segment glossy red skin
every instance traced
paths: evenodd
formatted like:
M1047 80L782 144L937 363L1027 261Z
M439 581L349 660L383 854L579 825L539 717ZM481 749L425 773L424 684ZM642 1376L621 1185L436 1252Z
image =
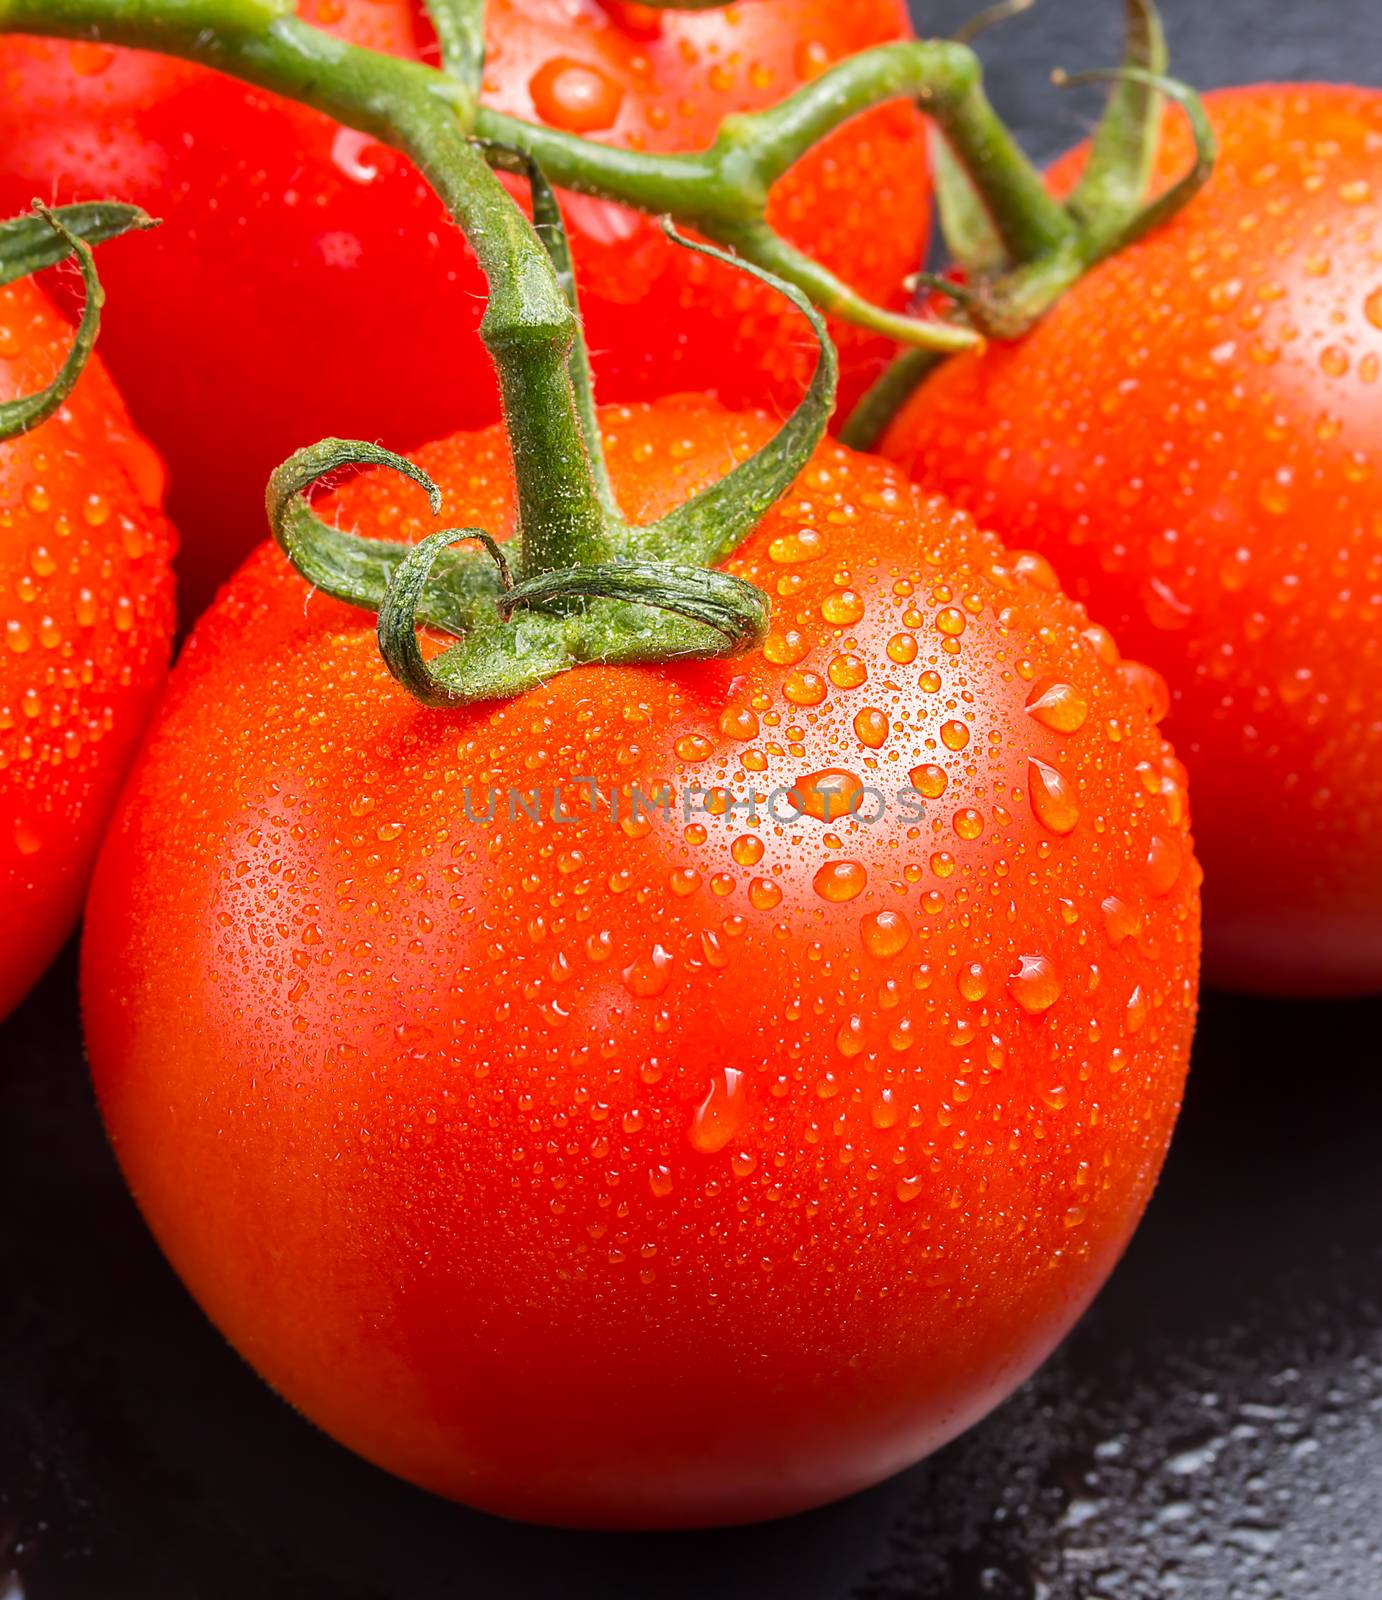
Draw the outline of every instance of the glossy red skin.
M430 1488L506 1515L584 1526L682 1526L769 1518L856 1490L936 1447L997 1403L1053 1347L1109 1272L1147 1200L1178 1108L1194 1012L1199 885L1176 762L1146 712L1146 673L1126 668L1034 557L1021 561L883 464L828 445L747 546L735 569L774 591L778 620L761 653L714 665L574 671L511 703L438 714L408 701L378 663L371 619L303 589L272 549L254 554L194 632L102 856L85 922L84 1006L91 1063L110 1134L132 1187L169 1257L217 1324L283 1395L356 1451ZM836 766L892 794L925 761L949 777L924 822L764 824L757 863L743 812L617 826L582 805L573 778L766 792ZM615 481L630 514L655 516L763 438L767 424L695 401L603 413ZM455 517L503 529L511 502L502 441L491 431L420 451ZM415 489L378 474L348 486L336 507L347 525L409 538L425 532ZM574 824L467 824L464 792L561 781ZM1026 800L1031 757L1063 771L1082 812L1071 833L1039 825ZM1012 979L1025 955L1048 958L1064 988L1051 1008L1029 1015ZM1084 727L1061 734L1023 708L1059 679L1083 700ZM829 861L853 861L869 880L852 899L822 898L814 878Z
M159 234L102 254L110 296L104 352L137 420L170 464L173 512L187 533L180 574L189 616L266 533L262 496L269 471L296 448L328 434L380 439L397 449L498 419L493 372L476 336L485 288L473 255L405 159L307 110L182 63L137 53L13 37L0 39L0 212L26 208L34 195L64 200L118 195L165 219ZM661 151L703 148L727 113L775 104L831 61L910 33L904 0L766 0L698 13L540 0L492 0L484 99L496 108L534 119L531 84L554 60L593 64L621 94L614 123L591 137ZM794 404L814 358L795 312L763 286L667 243L655 222L606 203L574 196L566 208L602 398L618 400L717 388L728 404ZM770 220L869 297L897 304L903 278L923 257L929 222L923 120L897 103L854 121L809 155L775 191ZM435 41L414 0L301 0L301 14L351 41L407 57L436 58ZM889 351L886 344L838 325L846 395L858 392Z
M73 928L104 825L167 670L173 624L172 530L160 511L163 471L152 450L133 430L120 398L98 360L91 360L62 409L39 428L0 445L0 928L0 1018L9 1013L43 971ZM71 330L36 286L22 282L0 289L0 402L35 392L52 379L71 342Z
M1199 849L1206 868L1206 950L1210 978L1241 988L1302 993L1368 992L1382 988L1382 363L1382 93L1338 87L1268 86L1208 96L1223 152L1209 187L1178 220L1091 273L1022 343L948 365L915 397L882 444L920 480L957 498L1011 542L1036 546L1126 649L1162 670L1173 694L1167 730L1191 772ZM1169 126L1158 177L1166 182L1188 159L1186 134ZM1078 151L1055 172L1056 187L1068 187L1083 155Z

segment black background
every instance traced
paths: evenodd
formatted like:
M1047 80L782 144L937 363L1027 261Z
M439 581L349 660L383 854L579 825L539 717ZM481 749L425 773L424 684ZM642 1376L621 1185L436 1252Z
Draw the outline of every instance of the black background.
M439 1600L455 1596L782 1597L792 1600L1080 1600L1101 1595L1123 1600L1378 1600L1382 1595L1382 1071L1382 1001L1311 1005L1206 996L1182 1128L1146 1223L1095 1309L1043 1372L986 1422L937 1456L864 1496L785 1523L698 1536L585 1536L512 1526L434 1500L382 1475L329 1442L272 1397L205 1322L162 1261L119 1182L91 1105L81 1062L71 952L0 1034L0 1600L246 1600ZM1195 84L1376 75L1382 62L1382 3L1369 0L1163 0L1177 70ZM1089 130L1098 98L1053 90L1046 69L1113 63L1119 54L1119 7L1111 0L1050 0L982 41L992 97L1035 155L1047 158ZM915 7L920 28L943 34L975 9L963 0L930 0Z

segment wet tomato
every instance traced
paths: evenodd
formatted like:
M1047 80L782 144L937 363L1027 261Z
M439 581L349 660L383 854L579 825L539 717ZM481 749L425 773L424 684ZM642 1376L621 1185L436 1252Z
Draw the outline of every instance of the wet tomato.
M161 513L162 467L150 448L134 433L122 403L98 360L91 360L61 410L33 431L0 443L0 876L0 1017L25 994L72 930L102 832L149 711L166 674L173 626L172 532ZM39 289L27 281L0 288L0 402L37 392L51 381L71 342L71 331Z
M293 450L328 433L382 439L397 449L498 418L494 378L475 332L486 299L477 265L431 191L402 157L318 114L185 63L107 47L11 37L0 40L0 211L45 199L118 197L141 205L166 224L132 250L118 243L102 254L110 297L103 351L140 425L169 461L173 512L187 534L179 573L191 615L265 532L263 497L268 472ZM540 0L490 0L485 100L495 108L608 142L657 152L704 147L726 113L772 105L837 59L909 32L904 0L758 0L720 10L681 12L593 0L557 7ZM814 358L779 296L668 244L654 222L601 200L571 197L567 209L589 337L604 398L638 399L685 389L719 390L730 404L793 404ZM928 214L924 125L912 107L893 104L847 124L777 185L769 220L871 298L893 302L924 251ZM414 0L302 0L301 15L345 39L398 55L436 60L434 37ZM848 391L858 388L887 347L839 326ZM151 360L151 339L174 353Z
M1206 944L1209 975L1241 987L1309 993L1382 988L1382 278L1382 93L1334 87L1293 86L1224 91L1207 98L1223 151L1210 186L1171 224L1094 271L1022 343L949 364L909 405L882 446L922 481L956 497L1008 540L1043 550L1069 587L1130 651L1163 671L1173 696L1167 730L1191 772L1199 849L1206 868ZM1183 131L1170 125L1160 155L1163 180L1189 159ZM1069 187L1080 153L1057 168L1057 186Z
M407 699L378 662L372 618L305 591L271 547L253 555L195 630L102 856L86 922L83 999L95 1082L120 1161L162 1246L213 1319L280 1392L343 1442L425 1486L508 1515L587 1525L686 1525L766 1518L857 1489L937 1446L995 1404L1053 1347L1112 1268L1153 1186L1179 1102L1195 1003L1199 894L1180 769L1147 711L1156 683L1058 590L1042 557L1016 555L885 464L827 444L733 563L774 595L775 623L759 654L707 665L576 670L515 701L438 714ZM763 441L769 425L695 400L603 412L614 480L631 514L657 516ZM502 436L488 431L421 450L455 520L506 527L511 494ZM346 486L328 517L397 539L427 532L410 486L376 473Z

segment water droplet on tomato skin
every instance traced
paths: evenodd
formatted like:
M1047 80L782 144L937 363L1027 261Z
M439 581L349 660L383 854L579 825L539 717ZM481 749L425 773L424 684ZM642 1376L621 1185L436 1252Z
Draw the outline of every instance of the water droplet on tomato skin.
M550 126L576 133L586 133L607 130L617 121L624 97L624 89L599 67L559 55L544 64L530 80L529 90L537 116Z
M1162 835L1153 835L1150 841L1146 863L1146 876L1153 893L1159 897L1169 893L1179 878L1183 863L1183 854L1179 843Z
M797 780L790 791L790 802L799 814L827 823L837 821L855 814L862 804L864 784L856 774L841 768L831 768L809 774Z
M1043 955L1024 955L1019 958L1019 968L1009 978L1009 988L1015 1000L1029 1014L1039 1014L1049 1009L1059 998L1063 988L1059 975L1051 961Z
M858 897L867 885L867 871L860 862L845 860L828 862L819 868L813 879L813 887L817 895L831 903L845 903Z
M1031 756L1028 767L1028 781L1029 797L1033 812L1043 827L1058 835L1068 835L1077 826L1080 814L1077 802L1069 780L1055 768Z
M861 935L865 946L871 954L880 959L889 959L901 953L911 940L911 927L906 917L901 911L886 909L867 915L861 921Z
M622 979L629 992L639 998L652 998L662 993L667 987L671 977L673 960L671 953L660 944L656 944L648 956L633 963L623 970Z
M1088 715L1088 704L1078 690L1068 683L1052 682L1034 688L1027 700L1026 709L1033 718L1044 726L1064 734L1071 734L1083 727Z
M724 1149L742 1129L746 1110L746 1090L743 1071L726 1067L712 1078L707 1093L695 1111L688 1135L691 1146L701 1154L714 1154Z

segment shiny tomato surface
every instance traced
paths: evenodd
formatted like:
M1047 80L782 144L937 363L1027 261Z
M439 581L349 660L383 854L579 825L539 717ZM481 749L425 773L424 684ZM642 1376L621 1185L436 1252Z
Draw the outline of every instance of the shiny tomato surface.
M140 424L169 461L174 511L184 529L183 598L192 616L266 530L262 500L269 471L295 449L328 434L380 439L396 449L498 418L491 365L476 337L485 288L471 251L404 157L311 111L182 62L100 46L11 37L0 40L0 210L25 208L32 199L122 198L164 219L158 234L107 247L102 259L111 298L103 350ZM904 0L751 0L719 10L684 13L596 0L489 0L484 100L498 109L607 142L656 152L703 148L728 113L773 105L844 55L909 34ZM667 243L654 221L600 200L571 196L565 204L602 396L637 399L683 389L718 390L730 404L793 404L814 356L789 306L761 285ZM926 246L929 191L923 121L901 102L854 120L807 156L773 192L770 221L869 297L895 304ZM399 56L436 60L435 39L415 0L301 0L300 14L342 38ZM847 392L857 392L888 346L839 325Z
M135 430L100 360L92 359L60 411L36 429L0 444L0 876L0 1017L8 1013L47 966L76 923L89 871L124 774L167 670L173 624L172 531L161 512L163 467ZM69 328L37 286L27 281L0 288L0 403L37 392L53 378L72 340Z
M1326 993L1382 990L1382 210L1382 92L1338 87L1270 86L1211 94L1207 100L1222 148L1210 185L1174 222L1095 270L1022 342L949 364L921 389L882 444L921 481L955 497L1010 542L1039 548L1124 647L1163 671L1173 696L1167 729L1191 774L1197 839L1206 870L1206 946L1209 975L1244 988ZM1168 123L1157 180L1168 182L1190 158L1185 130ZM1056 187L1068 189L1082 156L1078 151L1055 171Z
M211 1317L283 1395L347 1445L424 1486L506 1515L586 1526L678 1526L768 1518L859 1489L940 1445L1011 1391L1068 1329L1118 1258L1154 1183L1180 1100L1197 990L1198 882L1180 768L1148 714L1158 686L1057 589L1042 557L1015 554L885 464L827 444L732 564L775 597L773 630L755 655L670 668L579 668L512 702L438 713L411 702L380 665L371 617L306 590L272 547L252 555L193 634L104 851L89 904L83 1007L95 1084L124 1172L164 1249ZM615 483L630 516L651 519L749 453L770 425L695 399L602 413ZM445 490L447 519L505 530L513 508L503 438L492 430L423 448L417 457ZM416 538L428 528L416 486L376 473L353 481L322 514L371 535Z

